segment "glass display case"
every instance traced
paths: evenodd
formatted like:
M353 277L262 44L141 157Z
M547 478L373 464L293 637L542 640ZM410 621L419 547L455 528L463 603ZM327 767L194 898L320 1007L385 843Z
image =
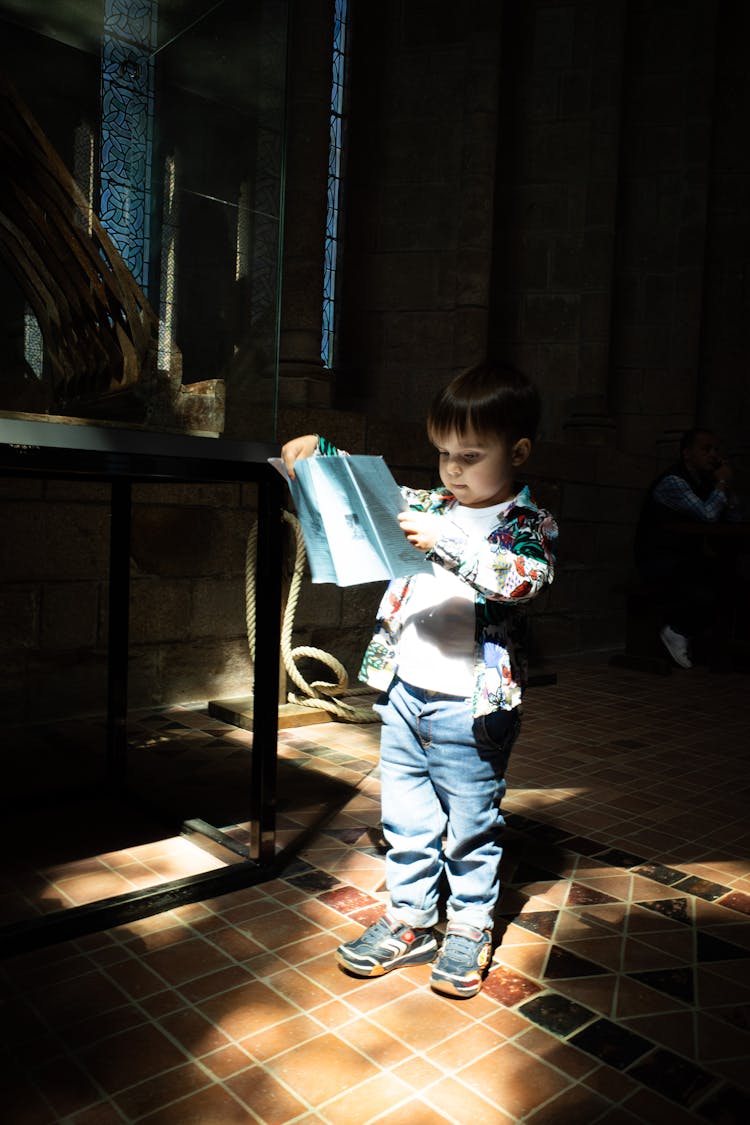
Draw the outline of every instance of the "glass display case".
M92 418L150 428L274 440L277 396L280 268L284 181L287 4L282 0L82 0L70 5L41 0L0 0L0 142L4 172L0 180L0 410Z

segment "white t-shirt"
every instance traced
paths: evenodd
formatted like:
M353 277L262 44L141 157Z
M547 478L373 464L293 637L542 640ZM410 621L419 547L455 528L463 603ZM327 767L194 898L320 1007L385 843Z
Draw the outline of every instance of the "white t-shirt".
M471 697L474 688L475 592L472 586L437 564L432 564L432 574L420 574L414 577L406 610L408 614L399 642L398 657L398 674L401 679L418 687L465 698ZM456 525L472 540L485 539L499 522L500 515L510 506L511 500L499 505L476 509L458 505L444 518Z

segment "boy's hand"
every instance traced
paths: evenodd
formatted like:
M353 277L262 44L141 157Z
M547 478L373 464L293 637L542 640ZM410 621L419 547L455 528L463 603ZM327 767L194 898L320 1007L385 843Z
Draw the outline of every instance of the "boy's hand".
M439 539L444 526L442 518L433 514L409 510L398 513L398 518L401 528L409 542L415 547L425 552L431 549Z
M309 434L295 438L284 444L281 450L281 456L290 479L295 479L294 464L297 460L308 458L314 454L318 443L318 434Z

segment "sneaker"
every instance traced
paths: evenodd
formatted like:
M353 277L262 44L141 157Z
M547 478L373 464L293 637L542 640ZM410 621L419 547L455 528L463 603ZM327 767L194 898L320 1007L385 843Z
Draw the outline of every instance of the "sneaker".
M678 665L684 668L690 668L693 666L689 656L688 638L674 630L671 626L665 625L660 632L660 638L672 657Z
M374 977L403 966L427 963L433 960L438 947L432 929L417 929L401 923L387 914L368 928L360 937L337 948L336 953L340 965L355 975L362 977Z
M491 932L458 923L449 923L444 942L437 960L433 968L430 983L434 990L454 997L471 997L480 990L484 973L491 959L492 941Z

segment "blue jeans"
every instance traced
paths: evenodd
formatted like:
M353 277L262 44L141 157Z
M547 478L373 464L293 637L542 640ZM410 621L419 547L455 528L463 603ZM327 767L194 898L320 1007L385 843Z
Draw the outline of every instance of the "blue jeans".
M499 805L505 792L505 769L520 728L520 715L502 710L474 720L467 700L414 687L397 679L375 708L382 718L381 747L382 828L389 847L386 859L386 878L393 916L407 925L424 928L437 923L440 876L446 874L450 893L447 905L447 919L487 930L493 927L493 912L499 893L500 831L504 824Z

